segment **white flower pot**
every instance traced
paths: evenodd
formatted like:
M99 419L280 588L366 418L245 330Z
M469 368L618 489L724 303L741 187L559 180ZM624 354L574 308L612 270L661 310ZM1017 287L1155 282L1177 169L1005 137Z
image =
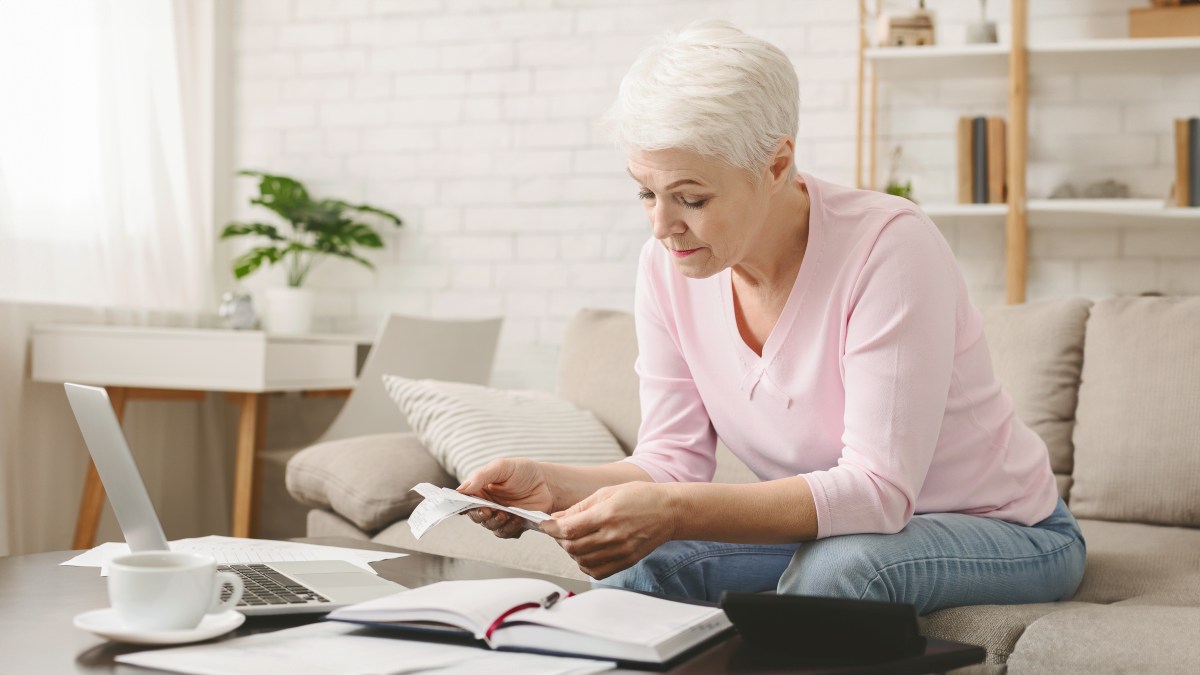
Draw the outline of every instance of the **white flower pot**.
M310 333L312 329L313 317L314 295L310 289L290 287L275 287L266 289L264 327L268 333L290 335Z

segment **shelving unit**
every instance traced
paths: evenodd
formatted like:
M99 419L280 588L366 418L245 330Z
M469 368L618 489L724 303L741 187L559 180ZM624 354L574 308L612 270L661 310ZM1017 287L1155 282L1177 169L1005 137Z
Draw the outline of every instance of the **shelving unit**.
M1058 227L1170 227L1175 226L1200 227L1200 208L1184 208L1164 205L1160 199L1043 199L1027 201L1026 214L1029 228ZM1005 204L951 204L921 204L922 208L934 221L946 224L992 226L1005 223L1009 207Z
M1028 0L1011 0L1012 39L1010 44L884 48L867 48L866 0L860 0L860 41L857 179L860 187L879 188L876 178L877 77L900 80L996 77L1008 78L1009 100L1007 123L1008 197L1007 204L934 204L921 206L935 221L960 225L1006 225L1006 293L1009 303L1024 303L1028 248L1027 241L1029 227L1077 227L1098 226L1127 227L1200 227L1200 208L1168 207L1159 199L1112 199L1028 200L1025 185L1027 163L1028 73L1057 74L1086 70L1108 74L1148 72L1163 73L1195 72L1195 64L1200 61L1200 38L1118 39L1087 40L1027 45ZM864 179L862 161L865 132L868 136L866 151L869 163L869 178ZM870 106L864 133L864 107L869 98Z
M872 74L890 79L934 79L964 77L1006 77L1008 73L1008 61L1009 49L1005 46L997 44L983 45L969 45L954 47L938 47L870 48L865 51L865 57L872 67Z
M1049 43L1028 47L1030 68L1040 73L1052 74L1087 69L1111 73L1155 71L1160 72L1195 72L1195 59L1200 53L1200 38L1162 38L1158 39L1107 39ZM890 79L932 79L966 77L1008 77L1009 47L997 44L944 47L869 48L865 50L865 58L871 65L873 74Z

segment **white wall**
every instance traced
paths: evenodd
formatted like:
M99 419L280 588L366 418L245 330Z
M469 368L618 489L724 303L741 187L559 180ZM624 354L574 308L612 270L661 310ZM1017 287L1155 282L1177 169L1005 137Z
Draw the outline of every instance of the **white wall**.
M407 220L375 260L377 274L336 261L315 272L310 285L320 290L319 312L330 329L367 328L387 310L433 316L505 314L506 322L496 376L498 386L552 388L558 344L567 320L580 306L630 307L636 254L649 231L622 161L593 128L629 63L656 33L695 18L722 17L778 45L794 60L800 77L802 111L797 145L800 168L847 185L853 182L857 3L843 0L784 0L639 2L631 0L242 0L234 18L233 159L235 166L290 174L307 182L314 192L394 209ZM1136 196L1162 196L1172 177L1168 119L1200 112L1200 77L1113 77L1084 74L1033 80L1029 191L1043 197L1066 175L1086 181L1110 177L1130 183ZM1200 293L1200 230L1097 227L1038 229L1031 234L1030 298L1143 292ZM881 85L881 180L894 142L902 142L919 201L947 201L953 193L954 119L963 114L1005 113L1006 80L994 79ZM1125 36L1127 11L1141 0L1039 0L1031 3L1031 40ZM1003 300L1003 227L944 226L979 305ZM935 0L942 43L959 43L978 6L965 0ZM262 217L246 206L252 182L240 178L232 189L234 217ZM993 0L988 7L1007 39L1009 3ZM253 290L278 281L278 276L260 275L248 284Z

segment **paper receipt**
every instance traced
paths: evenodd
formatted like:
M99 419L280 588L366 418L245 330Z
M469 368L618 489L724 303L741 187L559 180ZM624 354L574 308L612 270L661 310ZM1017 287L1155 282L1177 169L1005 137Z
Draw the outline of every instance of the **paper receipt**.
M480 498L460 493L452 489L438 486L428 483L420 483L411 489L425 498L411 514L407 521L415 538L420 539L427 530L449 517L477 507L487 507L509 513L521 517L534 526L550 518L548 514L538 511L531 511L515 507L505 506Z

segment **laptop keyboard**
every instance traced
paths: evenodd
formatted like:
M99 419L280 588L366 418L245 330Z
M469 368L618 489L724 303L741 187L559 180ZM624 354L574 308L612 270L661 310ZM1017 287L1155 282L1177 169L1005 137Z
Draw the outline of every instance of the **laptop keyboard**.
M231 572L241 577L244 587L243 596L236 607L254 607L259 606L330 603L328 599L320 595L311 589L263 564L232 564L218 566L218 570ZM230 596L229 589L222 589L222 600Z

